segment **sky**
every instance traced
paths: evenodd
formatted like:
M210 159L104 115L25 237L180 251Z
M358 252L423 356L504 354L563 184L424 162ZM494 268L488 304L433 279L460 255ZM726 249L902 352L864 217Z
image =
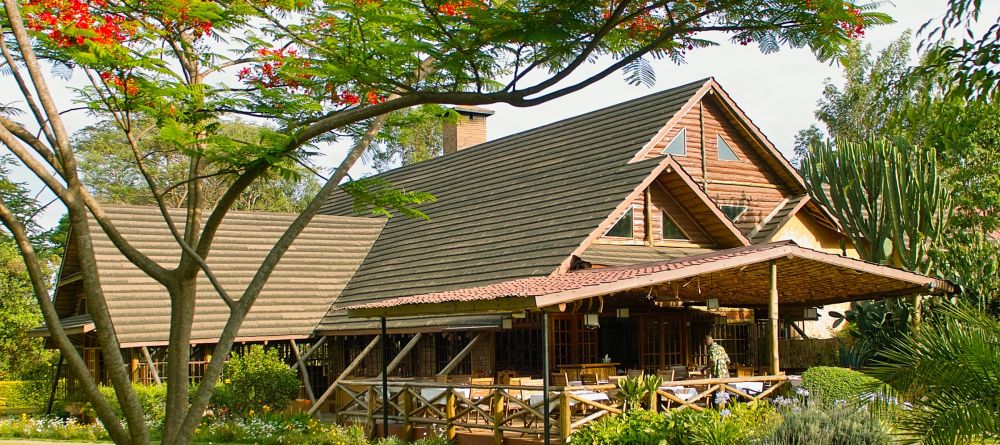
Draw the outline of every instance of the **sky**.
M836 84L843 83L840 67L830 63L819 62L808 49L784 49L774 54L762 54L753 46L743 46L722 41L720 46L692 51L685 65L677 65L667 60L655 61L656 83L652 86L633 86L626 83L623 75L617 73L583 90L531 108L517 108L501 104L487 106L497 111L488 121L488 139L495 139L703 78L714 77L761 130L787 157L791 157L795 133L815 122L813 113L827 78ZM898 0L893 3L885 2L880 9L895 18L896 24L867 29L863 42L879 51L908 30L915 31L929 19L938 19L946 9L946 0ZM344 147L329 146L317 161L320 166L333 166L342 159L346 151ZM0 104L17 105L12 78L0 78ZM92 117L82 112L66 114L67 125L72 132L92 122ZM42 226L52 226L64 211L59 205L54 205L40 217ZM1000 2L984 2L982 17L1000 17ZM37 192L40 184L25 171L14 171L14 179L27 182ZM567 81L582 79L598 70L601 64L587 65ZM68 81L55 81L56 89L80 85L85 79L78 74ZM371 173L371 166L358 164L350 173L355 178ZM71 94L63 94L57 100L65 109L73 106ZM52 195L42 191L40 200L50 200ZM984 28L991 24L982 20L974 28Z

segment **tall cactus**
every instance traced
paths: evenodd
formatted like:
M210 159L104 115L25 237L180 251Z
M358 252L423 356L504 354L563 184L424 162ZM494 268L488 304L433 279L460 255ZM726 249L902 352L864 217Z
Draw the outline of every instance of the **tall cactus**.
M901 138L894 141L883 139L871 139L863 142L841 141L812 147L811 151L802 164L802 174L806 179L811 197L831 210L839 220L847 236L863 259L884 264L889 263L915 272L930 273L934 267L932 256L928 253L939 244L952 213L950 196L944 189L937 171L937 163L934 151L920 149Z

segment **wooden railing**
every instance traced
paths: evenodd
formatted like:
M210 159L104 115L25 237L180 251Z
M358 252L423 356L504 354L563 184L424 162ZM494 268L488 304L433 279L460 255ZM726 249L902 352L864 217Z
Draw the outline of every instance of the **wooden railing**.
M388 385L389 395L387 403L382 402L382 382L372 380L345 380L334 384L335 396L331 399L329 411L338 423L362 424L372 428L383 419L383 409L387 409L387 418L399 428L398 435L405 439L413 439L414 428L423 427L437 431L449 439L454 439L460 430L492 433L495 444L502 444L505 432L540 437L544 432L544 415L541 386L483 385L391 380ZM581 386L550 387L550 426L553 436L557 435L564 443L572 432L605 416L622 414L622 408L616 401L617 386L612 384ZM663 388L650 396L649 407L655 410L684 409L704 410L714 395L723 392L731 394L730 402L759 400L773 394L788 381L784 375L725 379L709 379L669 382L664 385L697 388L699 394L686 400ZM758 394L749 394L733 384L759 381L765 388ZM607 401L593 395L601 393L608 394Z
M707 379L687 380L665 383L656 393L651 395L651 405L654 410L665 409L687 409L702 410L709 406L720 403L729 403L750 402L767 398L775 394L789 382L786 375L770 375L766 376L743 377L720 379ZM679 396L673 391L662 388L671 386L681 386L695 390L696 394L692 397L686 398ZM760 386L760 391L751 391L745 388L744 384L756 384ZM724 402L716 402L718 394L726 394Z

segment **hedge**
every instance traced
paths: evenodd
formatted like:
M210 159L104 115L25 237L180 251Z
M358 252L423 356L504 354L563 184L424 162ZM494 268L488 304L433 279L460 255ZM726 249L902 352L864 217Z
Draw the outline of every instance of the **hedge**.
M48 395L48 389L46 383L41 381L0 381L0 409L37 409L45 405Z
M859 401L862 395L873 392L878 385L879 381L860 372L846 368L834 367L811 367L802 374L802 384L811 394L818 397L824 401L830 403L841 401L854 403Z

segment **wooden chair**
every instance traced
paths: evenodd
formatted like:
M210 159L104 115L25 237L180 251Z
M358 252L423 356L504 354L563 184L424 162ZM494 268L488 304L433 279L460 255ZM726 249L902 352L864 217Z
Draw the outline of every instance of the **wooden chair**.
M469 399L477 406L487 412L490 412L492 407L492 400L491 398L492 390L488 388L479 388L471 387L470 392ZM490 377L483 378L472 378L469 383L474 386L489 386L494 384L494 379ZM474 409L471 413L473 418L473 423L478 423L480 418L480 413Z
M511 378L516 377L516 371L512 370L502 370L497 372L497 383L504 385L510 384Z
M543 379L527 379L521 382L522 385L528 387L537 387L537 390L521 390L521 400L530 406L530 401L532 396L543 395ZM521 418L525 428L530 428L536 421L540 420L533 415L530 411L518 408L514 410L515 412L520 411L522 412Z
M596 373L580 373L580 377L582 385L598 385L599 383L598 378Z
M686 366L673 366L670 368L674 373L673 380L684 380L690 378L690 374Z
M754 376L755 372L755 368L751 367L744 366L740 366L736 368L736 377L749 377Z
M675 377L676 371L672 369L667 369L665 370L658 370L658 374L661 378L664 383L674 381Z
M629 377L639 377L643 375L645 371L638 369L627 369L626 374Z
M562 373L551 373L550 378L550 386L569 386L569 379L567 373Z

